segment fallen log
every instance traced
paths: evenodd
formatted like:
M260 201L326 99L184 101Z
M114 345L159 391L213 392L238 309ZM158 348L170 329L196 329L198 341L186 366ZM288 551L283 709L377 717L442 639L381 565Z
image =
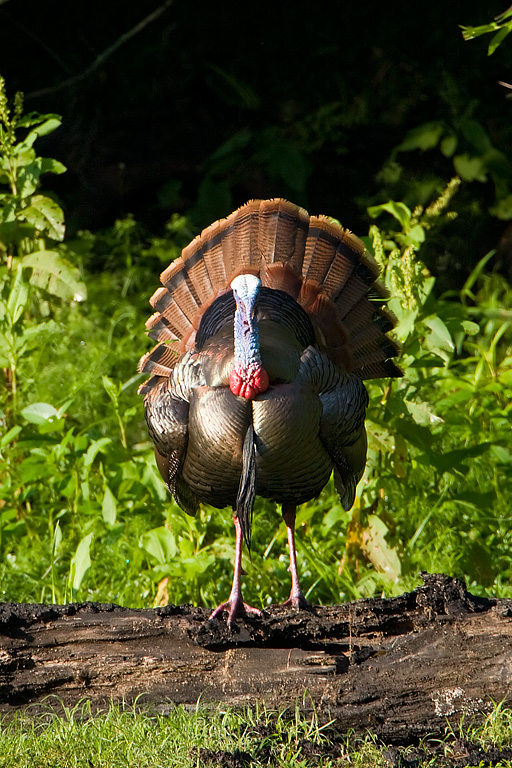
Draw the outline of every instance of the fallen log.
M190 706L222 703L234 708L264 701L270 709L298 705L305 710L312 708L335 721L338 729L371 730L389 743L406 744L428 734L442 735L448 720L457 725L462 716L479 719L497 700L512 704L512 599L479 598L468 593L463 582L445 576L424 574L424 585L397 598L360 600L349 604L314 608L309 612L270 606L263 618L240 619L231 631L223 621L207 621L207 610L183 605L144 611L91 602L64 606L0 603L0 712L7 713L55 694L68 706L86 697L98 708L112 700L150 704L163 713L175 704Z

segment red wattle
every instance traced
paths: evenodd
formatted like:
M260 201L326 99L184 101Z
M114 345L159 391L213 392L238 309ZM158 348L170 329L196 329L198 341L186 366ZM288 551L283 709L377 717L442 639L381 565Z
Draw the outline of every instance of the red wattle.
M231 372L229 383L232 393L248 400L252 399L262 392L264 392L268 389L269 383L268 375L265 369L260 366L252 368L246 372L235 369Z

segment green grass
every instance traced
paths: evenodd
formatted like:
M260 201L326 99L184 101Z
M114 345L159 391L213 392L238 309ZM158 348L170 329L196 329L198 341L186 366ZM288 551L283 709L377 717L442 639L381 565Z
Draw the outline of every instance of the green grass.
M236 711L219 708L213 711L198 707L192 711L172 706L167 714L153 713L143 706L124 707L112 704L107 710L92 713L89 702L84 700L70 710L51 697L44 704L0 721L0 765L4 768L99 768L188 768L195 766L290 766L305 768L323 767L388 768L393 765L449 768L468 765L491 766L505 768L512 766L512 712L497 705L481 725L468 727L462 722L457 728L447 727L443 739L425 739L419 745L398 748L379 743L373 735L337 734L331 722L322 722L315 712L308 714L290 710L280 713L269 711L262 707Z
M241 713L218 710L214 713L199 709L189 713L181 707L172 708L169 715L152 714L133 708L123 708L113 705L105 712L92 716L88 702L83 702L71 710L56 707L34 717L22 715L2 724L0 739L0 764L5 767L32 768L59 768L100 766L106 768L121 766L163 768L212 764L225 765L230 754L248 765L248 755L253 765L277 764L294 766L319 764L315 761L326 752L329 742L315 715L305 718L296 713L277 715L263 711L251 710ZM304 757L306 753L311 755L311 760Z

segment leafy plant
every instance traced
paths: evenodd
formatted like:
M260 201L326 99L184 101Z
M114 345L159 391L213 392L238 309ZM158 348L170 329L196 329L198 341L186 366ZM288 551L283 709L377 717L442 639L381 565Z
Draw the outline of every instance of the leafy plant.
M5 383L11 392L12 408L16 407L20 361L40 343L45 334L56 330L43 295L48 294L61 298L82 301L86 296L86 290L78 270L51 245L63 240L65 231L63 211L56 201L48 196L40 193L40 178L45 173L63 173L66 169L59 161L36 155L34 145L38 137L49 134L61 125L58 115L23 115L23 99L20 93L16 94L13 110L9 109L4 80L0 76L0 187L5 188L0 193L0 365L3 369ZM7 413L4 418L9 421Z
M375 382L371 388L369 460L359 503L351 524L358 532L355 541L376 566L396 577L415 560L415 552L426 538L425 552L436 570L436 544L441 519L453 520L451 529L444 529L444 559L452 551L451 571L461 570L473 584L490 584L501 577L504 562L497 563L491 554L490 541L500 539L504 552L509 547L505 508L499 503L509 479L508 429L504 419L511 393L511 316L507 310L496 311L498 306L507 306L511 290L498 276L487 277L479 295L472 291L481 280L491 253L476 267L458 296L434 297L434 279L414 253L435 219L442 214L459 183L454 179L434 205L412 212L403 204L393 202L368 210L372 217L390 213L400 226L396 233L371 226L369 243L383 269L383 278L391 293L389 307L398 317L396 332L403 345L404 378L395 385ZM391 540L400 542L400 566L382 541L382 533L389 532ZM372 531L377 521L380 526L380 540ZM368 549L368 535L374 544ZM365 509L373 514L363 517ZM496 293L488 293L492 284Z
M390 159L392 165L400 153L415 151L425 152L437 148L443 157L451 159L455 173L464 181L486 183L490 181L494 186L495 200L489 208L491 215L503 220L512 219L512 173L507 156L493 144L489 133L481 122L477 120L473 114L476 105L473 101L460 115L454 114L450 121L438 119L419 125L408 131L399 145L394 149Z
M512 5L507 10L496 16L494 21L484 25L476 26L461 26L463 36L465 40L471 40L486 34L494 33L489 43L488 50L488 56L492 55L512 30Z

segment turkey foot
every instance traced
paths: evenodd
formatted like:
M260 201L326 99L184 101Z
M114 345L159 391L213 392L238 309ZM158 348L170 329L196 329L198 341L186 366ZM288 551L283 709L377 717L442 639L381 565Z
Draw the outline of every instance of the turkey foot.
M235 514L234 521L236 536L236 544L233 583L231 593L227 601L219 605L210 615L209 620L217 619L223 611L228 610L228 616L227 623L230 627L240 614L263 616L262 611L249 605L243 601L241 593L242 557L242 546L243 536L241 527L237 516Z
M304 596L301 589L299 593L294 593L292 589L290 596L287 600L280 604L282 608L283 607L292 607L298 610L308 610L312 608L312 605Z
M221 604L213 611L208 620L210 621L218 618L224 610L229 610L227 622L228 626L232 625L237 617L244 614L249 615L263 616L263 612L260 610L249 605L242 600L241 594L233 596L232 594L227 601Z

